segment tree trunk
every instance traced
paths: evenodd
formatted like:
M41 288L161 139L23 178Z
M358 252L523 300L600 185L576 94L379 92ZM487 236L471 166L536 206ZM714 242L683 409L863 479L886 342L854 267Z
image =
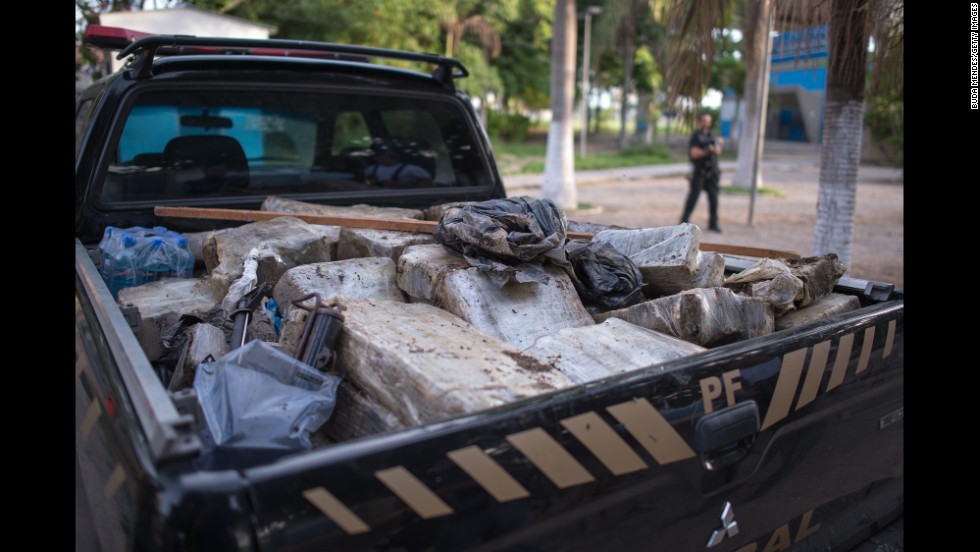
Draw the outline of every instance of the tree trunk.
M834 0L831 14L828 69L818 198L813 251L815 255L835 253L846 267L850 265L856 198L856 183L860 157L863 123L865 76L868 40L867 20L869 16L869 0Z
M623 26L623 30L625 43L624 62L624 72L622 93L620 115L620 130L618 142L618 146L621 150L627 146L627 130L628 100L630 92L633 87L633 75L635 51L635 28L633 24L632 18L628 17Z
M654 94L646 92L639 95L637 114L637 133L641 138L643 144L649 147L653 142L653 127L655 123L653 120L653 110ZM642 121L643 125L639 125L640 121Z
M575 77L576 35L576 17L574 0L556 0L553 26L551 76L551 99L552 121L549 127L544 178L542 189L542 196L553 201L562 209L574 209L577 205L577 194L574 171L573 126L573 104Z
M748 0L747 5L746 27L744 31L746 43L743 53L746 67L746 76L744 90L744 100L745 110L741 133L738 138L736 171L733 185L741 188L750 189L752 185L753 166L756 156L756 146L758 141L764 142L765 124L759 125L760 110L765 121L766 97L760 106L758 95L765 77L766 57L770 53L766 51L769 23L769 15L772 8L772 0ZM761 171L758 171L756 186L761 187Z

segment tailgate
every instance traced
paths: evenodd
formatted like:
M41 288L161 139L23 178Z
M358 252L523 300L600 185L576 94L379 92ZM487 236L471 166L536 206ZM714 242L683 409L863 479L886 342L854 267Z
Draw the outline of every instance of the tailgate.
M903 473L903 301L894 301L830 318L819 325L753 339L590 384L438 424L341 444L247 471L261 550L470 549L592 550L635 544L659 550L719 550L744 552L839 547L871 527L868 516L901 506ZM877 510L866 509L869 496L882 497Z

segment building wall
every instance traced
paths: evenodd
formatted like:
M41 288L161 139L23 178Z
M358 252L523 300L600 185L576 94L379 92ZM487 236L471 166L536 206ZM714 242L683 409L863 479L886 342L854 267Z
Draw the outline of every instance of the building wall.
M157 34L180 34L202 36L267 39L276 30L274 26L256 24L240 18L218 14L191 7L180 7L171 9L105 13L100 15L100 25L126 28L131 30ZM112 56L112 70L117 71L126 60L117 60Z

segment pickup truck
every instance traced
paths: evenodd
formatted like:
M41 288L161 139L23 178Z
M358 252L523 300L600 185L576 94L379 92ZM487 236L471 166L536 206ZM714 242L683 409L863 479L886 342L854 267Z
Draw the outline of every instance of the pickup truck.
M904 512L903 398L904 292L891 284L841 277L833 292L858 298L860 307L795 327L720 345L646 367L518 399L490 408L345 441L317 443L312 449L240 464L202 464L208 445L200 438L197 399L193 391L169 392L157 359L151 361L134 332L134 316L114 299L99 272L98 244L106 227L161 226L187 234L243 223L156 216L158 205L257 210L269 195L334 206L418 207L506 198L491 145L470 102L453 84L468 73L458 60L435 55L315 42L170 36L137 36L122 30L92 26L86 42L132 56L126 67L76 96L76 368L76 458L101 550L605 550L639 546L656 551L849 550ZM368 181L363 168L371 137L408 137L432 155L411 158L434 178L402 186ZM751 266L743 257L725 255L726 274Z

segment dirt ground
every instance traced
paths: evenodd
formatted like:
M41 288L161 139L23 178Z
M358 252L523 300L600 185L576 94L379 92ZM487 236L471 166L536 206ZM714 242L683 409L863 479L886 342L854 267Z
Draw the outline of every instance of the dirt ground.
M721 234L705 231L701 240L707 243L762 247L796 252L802 255L812 255L819 175L819 147L815 145L769 141L763 156L762 185L779 192L778 196L757 194L753 208L752 221L749 225L750 196L722 193L719 200ZM904 188L902 171L891 167L862 165L858 171L857 201L851 260L847 276L890 283L904 288ZM579 202L596 205L594 210L565 212L570 220L635 227L651 227L678 224L689 183L683 176L634 179L612 176L600 182L586 182L578 185ZM702 194L690 221L706 230L708 223L707 196ZM539 188L513 189L508 186L508 194L539 196ZM722 175L722 184L730 184L735 172L725 170ZM596 151L603 146L590 141L590 151Z

